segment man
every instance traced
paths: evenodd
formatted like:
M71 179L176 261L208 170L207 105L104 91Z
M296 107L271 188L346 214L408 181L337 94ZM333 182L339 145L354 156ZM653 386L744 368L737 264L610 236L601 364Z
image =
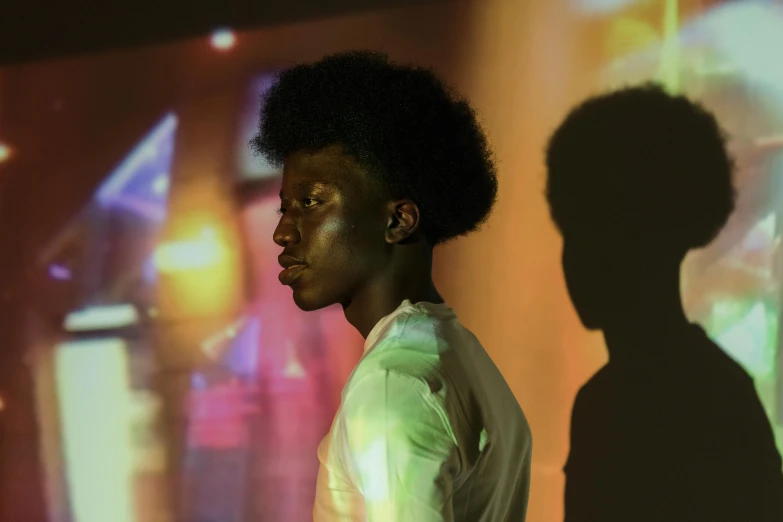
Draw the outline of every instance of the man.
M708 245L724 226L734 208L733 164L714 116L684 97L670 95L656 85L643 85L591 98L574 108L552 136L547 149L547 193L552 216L564 238L562 262L570 297L585 328L603 331L609 355L609 362L579 391L573 408L570 453L566 466L566 522L661 521L759 522L783 520L783 476L772 430L749 375L706 336L703 330L687 320L680 297L680 266L688 250Z
M497 181L490 149L468 103L453 96L430 70L394 64L383 54L362 51L338 54L284 71L266 96L253 148L272 162L283 166L281 217L273 238L282 248L280 281L293 289L293 301L305 312L340 303L347 319L366 339L364 353L344 388L340 406L331 429L319 447L320 467L313 515L315 521L426 522L445 521L524 521L529 488L531 436L527 421L512 392L475 336L462 326L436 290L431 275L433 246L474 231L488 218L496 197Z

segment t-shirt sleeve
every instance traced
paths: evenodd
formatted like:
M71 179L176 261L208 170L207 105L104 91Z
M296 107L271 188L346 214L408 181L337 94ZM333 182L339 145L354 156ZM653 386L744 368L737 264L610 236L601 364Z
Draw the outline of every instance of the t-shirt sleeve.
M364 497L367 522L449 522L453 520L451 501L452 489L452 475L450 464L456 444L448 418L442 405L423 380L389 370L380 370L365 377L352 388L343 405L345 447L356 485Z

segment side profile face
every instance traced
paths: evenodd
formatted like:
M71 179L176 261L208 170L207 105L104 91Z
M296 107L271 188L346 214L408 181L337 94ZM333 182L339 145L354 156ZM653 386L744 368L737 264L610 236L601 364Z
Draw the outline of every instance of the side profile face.
M291 286L295 303L303 311L312 311L337 303L346 306L359 289L383 270L390 257L389 245L384 241L385 220L383 203L365 170L338 146L330 146L315 152L298 151L287 157L284 163L281 193L281 217L273 235L274 243L283 248L281 263L293 263L289 256L301 262L302 267L293 267L280 281Z

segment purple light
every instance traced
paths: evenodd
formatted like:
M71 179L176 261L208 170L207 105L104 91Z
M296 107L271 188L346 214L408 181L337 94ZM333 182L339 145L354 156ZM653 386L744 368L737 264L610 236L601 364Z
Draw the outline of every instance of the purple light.
M72 276L69 269L60 265L53 264L49 266L49 275L53 278L59 280L70 280Z

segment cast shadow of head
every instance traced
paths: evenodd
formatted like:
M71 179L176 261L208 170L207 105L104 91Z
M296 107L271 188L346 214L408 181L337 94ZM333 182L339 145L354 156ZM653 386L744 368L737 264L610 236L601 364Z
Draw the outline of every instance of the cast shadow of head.
M780 460L770 425L749 375L684 315L680 293L680 267L687 251L709 245L726 223L734 208L733 164L717 121L708 111L684 97L670 95L657 85L646 84L591 98L574 108L550 139L547 151L547 195L553 220L563 236L563 267L569 294L584 326L604 333L610 361L579 391L573 408L570 452L566 467L565 517L567 521L752 521L783 520L783 480Z

